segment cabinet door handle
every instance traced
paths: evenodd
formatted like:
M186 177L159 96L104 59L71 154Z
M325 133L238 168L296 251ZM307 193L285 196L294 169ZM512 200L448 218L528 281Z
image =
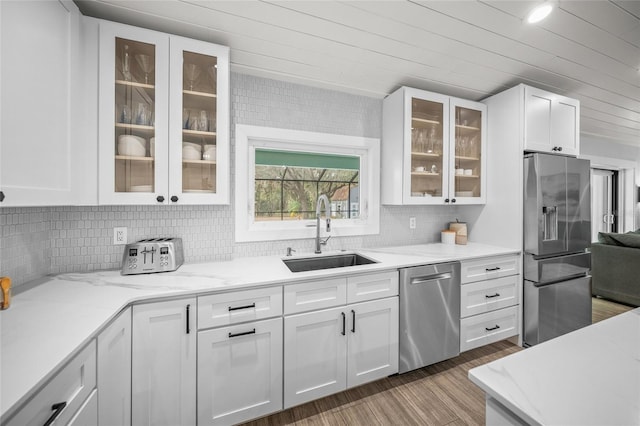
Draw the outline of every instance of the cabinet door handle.
M501 295L498 293L496 293L492 295L485 295L485 298L493 298L498 297Z
M233 307L229 306L228 309L231 313L231 311L247 309L254 308L256 307L256 305L254 301L252 304L243 306Z
M558 147L557 149L559 152L562 151L562 147Z
M186 334L189 334L190 332L190 304L187 304L186 307Z
M53 404L51 408L51 410L55 410L54 411L44 424L44 426L48 426L51 425L64 409L67 404L66 400L65 402L61 402Z
M485 330L488 331L492 331L500 328L500 326L499 325L495 325L494 327L489 328L485 327Z
M341 333L343 336L346 335L346 314L343 312L341 312L342 318L342 331Z
M500 267L496 267L492 268L487 268L485 269L487 273L488 272L497 271L501 269Z
M443 201L446 203L449 203L450 202L449 198L447 198Z
M256 332L255 328L250 331L237 333L233 333L229 332L228 335L229 338L232 338L246 335L255 334Z
M455 203L456 201L456 200L454 197L452 200L451 198L451 203Z
M0 191L0 202L4 201L5 196L3 192L4 191Z
M160 195L161 196L157 196L156 200L158 200L156 201L160 203L164 202L164 196Z
M351 310L352 316L352 327L351 332L354 333L355 333L356 329L355 331L356 314L354 310Z
M174 195L173 196L172 195L170 199L172 202L176 202L180 199L176 196Z

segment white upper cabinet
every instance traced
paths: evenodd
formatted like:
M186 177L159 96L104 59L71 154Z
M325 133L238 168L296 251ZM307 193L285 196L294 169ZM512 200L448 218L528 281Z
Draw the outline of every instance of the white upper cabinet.
M179 203L200 204L228 203L228 147L229 81L228 48L101 20L100 28L99 171L99 204L175 204Z
M382 178L382 204L483 204L486 199L485 155L486 149L486 105L407 87L402 87L384 99L383 107Z
M525 129L524 150L557 153L571 155L579 155L579 120L580 110L579 101L528 86L524 86Z
M75 100L82 90L82 76L79 64L80 45L80 13L72 1L1 1L0 6L1 69L0 74L1 107L0 128L0 206L29 206L91 204L96 202L96 190L85 192L87 180L95 182L95 146L78 136L83 123L78 121L77 112L81 108Z

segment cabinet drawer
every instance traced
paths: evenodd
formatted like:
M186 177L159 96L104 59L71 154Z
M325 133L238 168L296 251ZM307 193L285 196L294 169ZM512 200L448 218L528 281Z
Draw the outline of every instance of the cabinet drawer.
M242 291L230 293L209 295L198 297L198 329L210 328L225 325L268 318L282 315L282 286Z
M40 389L32 399L5 424L5 426L20 426L43 425L54 413L52 405L65 402L66 405L56 418L55 424L67 424L82 405L96 386L96 344L94 340L86 347L61 370L53 379Z
M399 271L395 271L357 276L347 278L347 303L354 303L389 297L398 295Z
M506 307L515 305L519 303L517 291L517 285L520 280L520 275L512 275L512 276L489 280L476 282L461 286L461 317L464 318L469 316L483 313Z
M462 319L461 322L460 348L461 352L501 340L518 334L517 317L517 306L515 306Z
M520 273L520 255L509 255L471 260L461 262L461 282L462 284L513 275Z
M342 305L346 304L347 297L346 294L347 282L346 277L326 280L307 282L285 286L284 291L284 313L289 314L296 313Z

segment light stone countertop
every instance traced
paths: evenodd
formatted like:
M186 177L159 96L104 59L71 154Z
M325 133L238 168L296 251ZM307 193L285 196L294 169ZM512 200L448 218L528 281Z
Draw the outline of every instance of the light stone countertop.
M530 425L640 425L640 308L633 310L594 324L476 368L469 370L469 378L484 391Z
M48 277L26 285L29 289L25 291L16 291L9 309L0 313L0 418L4 421L28 399L32 393L45 383L88 342L97 336L100 331L128 305L154 299L184 297L198 294L229 291L318 279L376 272L420 265L516 253L520 251L474 243L463 246L457 245L429 244L354 251L380 263L307 272L291 273L281 260L286 256L270 256L234 259L230 261L182 265L176 272L122 276L118 270L113 270L84 273L71 273ZM289 258L320 256L308 253ZM322 255L337 254L341 252L327 252Z

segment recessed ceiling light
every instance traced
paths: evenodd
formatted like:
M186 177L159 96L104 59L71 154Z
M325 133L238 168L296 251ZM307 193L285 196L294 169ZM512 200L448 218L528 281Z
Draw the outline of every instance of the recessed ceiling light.
M549 3L545 3L535 8L528 14L527 18L527 22L532 24L539 22L548 16L554 7Z

